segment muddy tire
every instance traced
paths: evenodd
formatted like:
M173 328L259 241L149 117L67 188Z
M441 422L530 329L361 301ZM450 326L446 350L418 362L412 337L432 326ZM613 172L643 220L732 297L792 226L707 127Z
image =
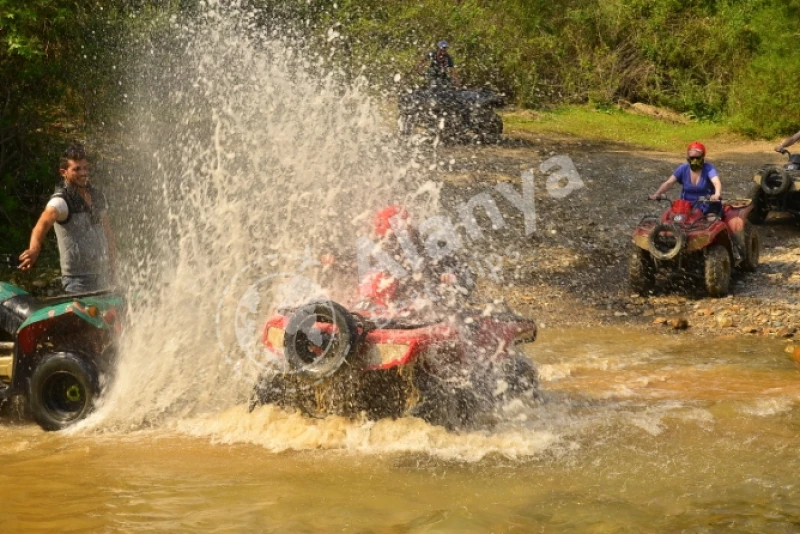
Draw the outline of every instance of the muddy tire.
M761 188L767 196L777 196L786 192L792 184L792 179L788 174L777 169L769 169L763 173L761 181Z
M745 247L744 256L740 267L743 272L755 272L758 266L760 255L760 237L756 228L748 222L745 222L744 233L744 239Z
M766 219L769 213L769 208L765 194L760 185L756 184L751 193L752 208L748 216L748 221L754 224L762 224Z
M648 252L636 247L630 252L628 269L629 273L629 282L631 290L642 295L655 287L655 277L656 271L654 262Z
M723 297L728 293L731 275L731 258L729 252L724 246L716 244L711 246L707 251L704 262L704 276L705 286L709 296L716 298Z
M92 411L99 392L99 382L96 370L86 359L70 353L55 353L44 357L32 374L29 401L32 418L45 430L52 431L61 430L85 418Z
M503 130L503 122L501 117L491 109L482 109L474 112L471 120L473 129L481 143L486 144L498 143L501 139Z
M506 402L518 398L522 398L534 400L539 398L539 379L538 372L532 362L527 358L516 354L505 359L502 364L503 378L507 386L506 390L502 394L503 398L500 400Z
M324 379L334 374L350 355L356 353L358 334L353 316L342 306L332 301L310 302L295 311L289 319L284 336L284 354L293 371L312 380ZM332 334L314 326L318 323L331 324Z
M415 376L415 385L419 392L420 402L415 406L411 415L421 418L431 424L445 427L449 430L457 430L472 427L478 408L479 402L472 392L465 388L452 385L447 380L431 374L419 367Z
M667 223L659 223L651 231L648 239L649 243L649 251L653 258L658 260L665 261L673 259L679 255L683 249L687 240L686 235L678 225Z

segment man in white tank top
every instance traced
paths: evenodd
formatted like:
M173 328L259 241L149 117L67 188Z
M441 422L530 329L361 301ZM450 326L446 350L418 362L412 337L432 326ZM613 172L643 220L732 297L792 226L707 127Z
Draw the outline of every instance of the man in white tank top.
M48 232L55 227L59 250L63 285L66 293L80 293L106 289L110 284L116 256L115 239L108 219L106 197L100 190L89 183L88 164L84 148L74 144L67 149L61 159L59 172L63 179L47 204L32 233L29 248L20 255L20 269L27 270L35 265Z

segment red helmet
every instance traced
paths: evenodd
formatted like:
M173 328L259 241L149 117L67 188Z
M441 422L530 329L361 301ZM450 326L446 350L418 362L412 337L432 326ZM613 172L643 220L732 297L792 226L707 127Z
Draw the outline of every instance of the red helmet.
M695 141L690 144L687 148L687 152L694 150L698 150L705 156L706 152L706 148L705 147L702 143Z
M374 219L374 231L377 236L382 237L386 235L391 228L390 219L396 217L407 222L410 216L405 208L395 205L390 205L377 212Z

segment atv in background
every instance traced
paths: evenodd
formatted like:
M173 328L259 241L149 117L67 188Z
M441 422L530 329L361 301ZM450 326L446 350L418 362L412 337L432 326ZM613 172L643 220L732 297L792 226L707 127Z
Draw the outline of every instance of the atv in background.
M101 376L112 374L115 355L115 340L120 328L119 316L122 312L124 300L105 291L38 299L12 283L0 282L0 403L17 395L26 398L33 419L45 430L60 430L84 418L91 412L102 387ZM13 258L0 258L6 263L14 262Z
M693 203L685 200L671 201L662 195L658 200L670 202L670 206L659 216L650 215L643 218L633 232L633 247L629 260L629 281L632 290L641 294L654 289L659 271L672 277L701 280L710 297L722 297L728 293L732 271L735 267L747 273L757 269L761 245L757 231L749 222L745 222L745 251L741 258L736 259L729 229L721 214L746 218L752 209L750 201L734 202L717 202L719 210L705 214L702 206L711 203L706 197Z
M751 195L753 207L747 220L755 224L762 224L771 211L791 213L796 216L800 214L800 154L792 154L785 149L780 152L788 156L788 163L782 166L773 164L763 165L752 179L755 183Z
M494 110L504 105L505 100L502 95L489 91L482 91L457 89L449 85L433 85L427 88L419 89L401 95L398 102L400 130L403 135L411 135L418 126L447 143L472 142L487 144L500 142L503 129L503 123L501 118Z
M530 359L518 351L518 345L535 341L537 331L535 321L507 312L461 309L456 312L438 313L386 301L388 284L381 284L381 294L369 295L351 311L332 301L311 302L298 308L281 310L267 321L262 342L275 365L264 370L255 388L251 409L260 404L273 404L296 409L311 416L338 415L353 417L363 414L372 419L414 416L451 429L473 426L483 415L489 416L510 401L538 400L538 374Z

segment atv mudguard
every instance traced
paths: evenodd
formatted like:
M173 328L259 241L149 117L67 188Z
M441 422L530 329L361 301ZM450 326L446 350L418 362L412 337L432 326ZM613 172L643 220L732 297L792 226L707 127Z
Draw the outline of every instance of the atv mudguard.
M123 304L123 298L115 296L107 296L103 297L81 297L65 302L61 302L41 308L35 312L23 322L18 331L19 334L26 328L34 324L52 320L67 314L72 314L98 329L112 329L111 325L103 319L103 315L111 308L120 308Z
M0 282L0 302L7 300L16 296L28 294L27 292L15 285L5 282Z

